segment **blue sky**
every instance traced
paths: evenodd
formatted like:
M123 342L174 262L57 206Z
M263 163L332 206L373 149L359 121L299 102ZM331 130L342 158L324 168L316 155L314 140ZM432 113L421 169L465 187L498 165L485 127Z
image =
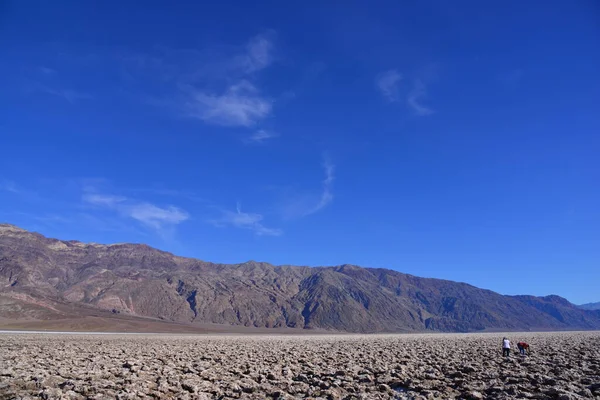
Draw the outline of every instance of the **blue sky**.
M576 303L600 301L600 78L600 9L595 1L455 2L426 0L398 2L177 2L158 2L4 1L0 8L0 220L54 237L104 243L141 242L180 254L218 262L266 261L277 264L324 265L353 264L394 269L416 275L463 281L506 294L559 294Z

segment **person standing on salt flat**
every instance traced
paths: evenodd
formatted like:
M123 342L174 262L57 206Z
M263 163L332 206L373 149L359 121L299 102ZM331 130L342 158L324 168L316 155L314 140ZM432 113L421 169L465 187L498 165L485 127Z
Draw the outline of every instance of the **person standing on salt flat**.
M510 355L510 340L505 337L504 336L502 345L503 351L503 356L509 357Z

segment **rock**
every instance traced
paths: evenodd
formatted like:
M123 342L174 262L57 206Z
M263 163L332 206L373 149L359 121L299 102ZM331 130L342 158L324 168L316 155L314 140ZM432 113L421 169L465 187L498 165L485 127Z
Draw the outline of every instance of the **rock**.
M477 391L470 391L465 394L465 398L471 400L480 400L484 399L484 395L481 393Z
M181 384L182 389L187 391L191 393L196 393L198 389L197 385L192 381L183 381Z
M41 398L45 400L57 400L61 399L62 395L63 395L62 390L56 388L54 389L44 389L40 395Z
M477 369L470 365L466 365L461 368L461 371L464 373L469 374L477 371Z
M578 397L568 393L562 393L564 394L560 394L557 398L557 400L574 400Z
M390 386L389 386L386 384L379 384L378 386L378 390L381 392L387 392L391 390Z

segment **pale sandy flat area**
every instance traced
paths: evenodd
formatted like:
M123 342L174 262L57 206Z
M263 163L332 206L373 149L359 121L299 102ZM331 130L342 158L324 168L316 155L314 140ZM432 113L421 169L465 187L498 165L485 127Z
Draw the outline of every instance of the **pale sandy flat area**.
M600 332L582 332L528 333L362 335L277 336L132 334L127 335L0 333L0 399L114 399L174 398L192 399L450 399L600 399ZM514 343L510 358L501 357L501 341L505 335ZM517 341L525 341L531 345L532 353L521 357L516 350Z

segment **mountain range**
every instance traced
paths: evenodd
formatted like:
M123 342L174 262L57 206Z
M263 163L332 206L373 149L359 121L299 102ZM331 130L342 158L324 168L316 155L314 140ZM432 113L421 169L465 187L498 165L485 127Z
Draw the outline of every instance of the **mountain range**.
M365 333L434 331L453 332L483 331L600 329L600 310L583 309L558 296L506 296L464 283L414 276L391 270L345 265L328 267L276 266L267 263L251 261L239 264L219 264L181 257L140 244L118 244L106 245L54 239L7 224L0 225L0 325L16 321L53 321L55 326L61 326L59 322L98 314L106 321L128 318L192 327L204 324L226 327L252 327L266 329L306 329Z
M580 305L578 307L585 310L600 310L600 302L596 302L594 303L588 303Z

